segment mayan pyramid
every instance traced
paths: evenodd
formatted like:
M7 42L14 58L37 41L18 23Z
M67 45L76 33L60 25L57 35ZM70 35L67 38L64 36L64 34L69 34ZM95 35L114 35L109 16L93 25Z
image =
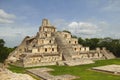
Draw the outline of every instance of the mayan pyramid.
M92 60L109 59L115 58L115 56L110 52L104 48L101 50L100 48L96 48L96 50L90 50L89 47L85 47L79 44L78 45L78 40L77 38L73 38L71 33L59 31L57 31L55 26L51 25L49 21L47 19L43 19L42 21L42 25L40 26L39 30L36 35L32 37L26 36L19 46L12 52L10 54L8 57L7 61L12 64L19 66L27 67L36 66L53 65L77 65L91 63L94 61Z

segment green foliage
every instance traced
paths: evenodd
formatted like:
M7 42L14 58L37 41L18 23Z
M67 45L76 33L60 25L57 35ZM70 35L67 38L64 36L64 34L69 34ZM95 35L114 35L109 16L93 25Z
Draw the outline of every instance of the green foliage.
M72 38L77 38L77 36L73 35L72 34Z
M27 73L31 76L36 80L40 80L39 77L36 76L32 74L27 72L27 71L25 70L30 68L25 68L12 65L9 65L8 69L12 71L12 72L19 73L25 73L23 74Z
M118 39L113 39L110 41L111 40L107 41L104 41L100 42L99 46L102 47L104 46L112 52L117 56L120 57L120 43L119 39L117 40Z
M71 34L71 32L67 30L63 30L63 32L66 32Z
M89 70L93 67L101 66L113 64L120 64L119 60L120 60L120 59L112 59L110 60L100 60L95 62L97 63L93 64L83 65L78 66L74 66L68 67L70 66L51 66L49 67L55 69L55 71L51 72L53 75L58 75L69 74L74 75L80 77L80 78L74 80L119 80L120 76L116 76L108 73L104 73L91 70Z
M84 44L84 40L80 37L78 39L78 43L80 44Z
M14 72L19 73L25 73L25 69L22 67L18 67L13 65L9 65L8 69Z
M101 39L95 38L87 39L89 38L83 39L81 37L79 38L78 39L78 43L83 45L84 46L89 46L91 48L89 49L94 49L99 46L98 44L100 40Z
M83 45L84 46L89 46L91 50L92 49L95 49L97 47L101 47L99 48L105 47L112 52L118 57L120 57L120 40L118 39L113 39L108 37L106 38L100 39L102 38L95 38L87 39L89 38L83 39L81 37L79 38L78 39L78 43Z
M4 47L5 41L2 39L0 39L0 47Z
M4 60L8 57L9 53L13 51L14 49L15 48L10 48L3 46L5 45L5 41L2 39L0 39L0 62L4 62Z
M93 39L85 39L86 43L84 43L85 46L89 46L91 49L95 49L98 45L99 39L95 38L91 38Z

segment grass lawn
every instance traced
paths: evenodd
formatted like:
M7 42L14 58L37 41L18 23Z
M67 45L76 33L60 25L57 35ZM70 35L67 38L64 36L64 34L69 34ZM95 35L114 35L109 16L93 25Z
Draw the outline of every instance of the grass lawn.
M120 59L113 59L109 60L100 60L95 62L97 63L93 64L84 65L76 66L71 66L73 67L65 66L47 66L45 67L52 68L56 71L51 72L51 74L56 75L70 74L73 75L80 77L81 78L75 80L120 80L120 75L118 76L119 75L108 74L110 73L99 72L91 70L89 70L93 67L101 66L113 64L119 64L120 66ZM13 71L14 72L22 73L26 73L25 70L29 68L23 68L10 65L9 69ZM37 68L39 67L35 67L33 68Z

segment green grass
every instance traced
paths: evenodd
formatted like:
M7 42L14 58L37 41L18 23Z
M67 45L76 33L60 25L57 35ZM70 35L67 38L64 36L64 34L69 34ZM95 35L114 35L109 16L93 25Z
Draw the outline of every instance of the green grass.
M110 73L99 72L91 70L90 70L92 67L101 66L113 64L119 64L120 66L120 59L113 59L109 60L100 60L95 62L97 63L93 64L84 65L76 66L71 66L73 67L65 66L47 66L45 67L52 68L56 71L51 72L51 74L56 75L70 74L73 75L80 77L81 78L75 80L120 80L120 75L118 76L119 75L108 74ZM25 69L29 69L27 68L23 68L10 65L9 69L13 71L13 72L24 73L25 73ZM38 68L37 66L36 68Z
M12 72L21 73L25 73L25 71L26 73L25 68L12 65L9 65L8 69L12 71Z
M24 73L28 74L34 78L34 79L39 80L40 80L38 77L32 74L27 72L27 71L25 70L29 68L25 68L12 65L9 65L8 69L12 71L13 72L19 73L23 73L26 74Z

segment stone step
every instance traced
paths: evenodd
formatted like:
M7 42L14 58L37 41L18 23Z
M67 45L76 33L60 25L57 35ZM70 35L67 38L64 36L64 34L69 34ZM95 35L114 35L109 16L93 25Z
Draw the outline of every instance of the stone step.
M64 64L70 66L82 65L86 64L90 64L94 63L94 61L90 59L79 59L75 60L65 61Z
M104 56L108 59L112 59L116 57L114 56L113 53L108 52L105 50L103 50L101 51Z
M67 44L67 40L66 42L65 39L58 34L54 34L56 41L60 49L58 50L62 50L64 59L67 60L72 60L72 58L71 54L75 53L73 51L73 49L71 45L70 46L68 42Z

